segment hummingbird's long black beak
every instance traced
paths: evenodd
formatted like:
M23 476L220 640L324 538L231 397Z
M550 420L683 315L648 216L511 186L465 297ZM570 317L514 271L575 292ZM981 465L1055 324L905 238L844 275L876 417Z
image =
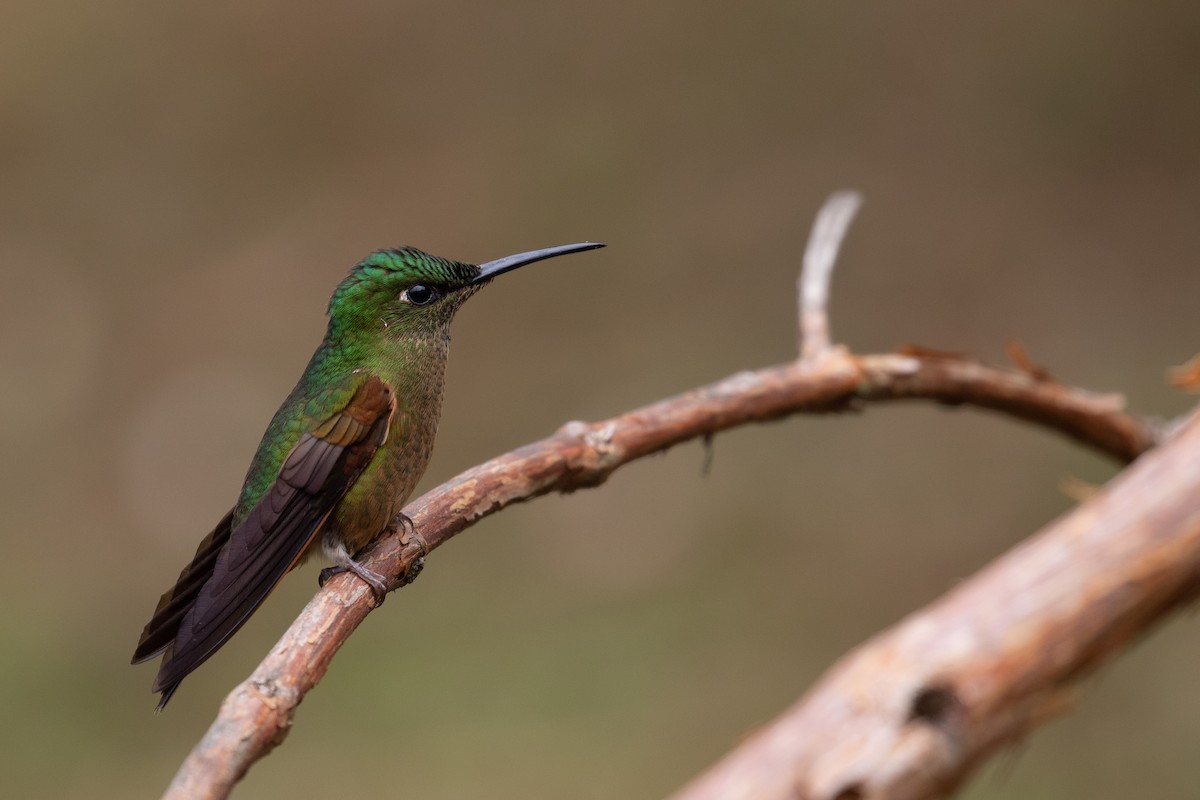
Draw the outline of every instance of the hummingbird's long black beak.
M496 276L534 262L566 254L596 249L604 247L605 243L583 242L540 249L509 256L485 263L479 266L480 273L471 283L480 283L486 281Z

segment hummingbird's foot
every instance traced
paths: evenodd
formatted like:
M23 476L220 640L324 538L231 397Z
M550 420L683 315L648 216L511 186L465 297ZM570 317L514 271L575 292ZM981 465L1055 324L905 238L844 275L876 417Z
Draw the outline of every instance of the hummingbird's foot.
M386 596L388 589L385 578L379 574L356 561L351 557L343 545L339 545L329 555L337 562L335 566L329 567L322 570L319 576L319 585L323 587L328 580L335 575L344 572L352 572L365 582L373 591L376 607L382 604Z
M386 597L388 590L384 577L360 564L352 559L348 559L346 566L348 570L353 572L371 588L375 596L375 603L376 607L382 604Z

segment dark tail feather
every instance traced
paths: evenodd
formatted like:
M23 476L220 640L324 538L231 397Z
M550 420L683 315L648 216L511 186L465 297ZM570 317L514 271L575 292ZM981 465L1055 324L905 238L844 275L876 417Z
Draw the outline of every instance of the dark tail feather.
M212 576L217 555L227 542L230 536L233 511L231 510L201 542L192 561L182 570L175 585L161 596L152 617L143 630L131 662L135 664L154 658L173 643L183 616L194 604L201 588Z
M179 680L163 688L159 701L155 709L155 713L162 712L182 681Z
M163 708L182 680L221 647L246 621L296 563L316 535L329 512L330 503L313 503L311 497L277 481L249 514L215 563L215 576L200 587L194 601L176 625L175 637L167 649L152 690L162 692L159 708ZM260 546L248 547L256 541Z

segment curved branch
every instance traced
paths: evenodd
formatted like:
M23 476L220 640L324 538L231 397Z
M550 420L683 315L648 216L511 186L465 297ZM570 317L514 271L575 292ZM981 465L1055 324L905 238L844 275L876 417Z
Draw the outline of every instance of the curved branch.
M752 422L764 422L803 412L831 412L875 401L924 398L952 404L968 404L999 411L1055 429L1126 462L1155 444L1159 435L1154 426L1123 411L1118 398L1090 393L957 357L895 354L857 357L836 348L816 363L800 362L738 375L599 423L568 422L557 434L477 466L417 499L406 510L431 551L484 516L511 504L554 491L565 492L600 484L620 465L693 439ZM225 798L250 765L284 739L299 701L321 679L335 653L372 608L372 593L351 575L340 575L321 589L252 675L226 698L213 725L184 762L165 796L169 798ZM421 554L420 544L397 534L379 539L365 563L390 579L394 589Z

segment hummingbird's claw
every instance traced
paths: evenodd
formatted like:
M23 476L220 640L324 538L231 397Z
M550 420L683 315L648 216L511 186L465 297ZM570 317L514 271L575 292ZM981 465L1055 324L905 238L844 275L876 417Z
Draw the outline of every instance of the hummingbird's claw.
M413 582L423 570L425 558L429 551L429 547L423 536L417 530L412 519L403 513L399 513L396 517L394 523L399 532L401 543L406 546L415 540L420 550L420 554L409 565L404 575L402 585L407 585Z
M319 587L323 588L329 579L342 572L346 571L345 568L338 566L332 566L321 569L318 578Z
M403 513L398 513L393 521L393 525L398 531L401 544L408 545L414 536L422 549L422 557L427 554L428 548L423 538L419 534L413 521L409 516Z

